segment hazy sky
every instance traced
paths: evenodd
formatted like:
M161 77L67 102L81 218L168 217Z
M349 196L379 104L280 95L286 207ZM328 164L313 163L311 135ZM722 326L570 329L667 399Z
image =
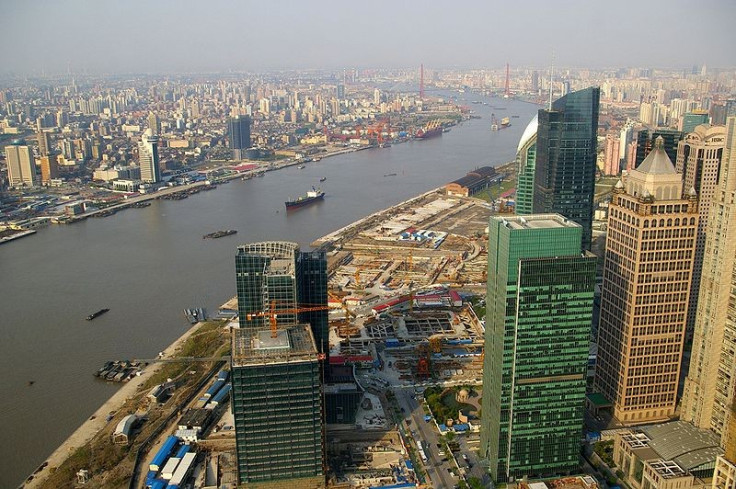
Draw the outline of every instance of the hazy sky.
M427 68L462 67L500 67L507 61L513 65L548 66L553 49L557 66L620 66L687 67L705 63L710 67L736 67L736 0L487 0L483 1L443 0L341 1L323 0L3 0L1 4L3 46L0 52L0 72L33 73L66 71L115 72L164 72L220 70L250 71L271 68L407 67L424 63Z

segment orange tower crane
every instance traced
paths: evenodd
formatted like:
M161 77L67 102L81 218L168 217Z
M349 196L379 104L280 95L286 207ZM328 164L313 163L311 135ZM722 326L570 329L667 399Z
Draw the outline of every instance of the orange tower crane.
M300 304L297 308L280 309L276 312L276 301L271 301L269 310L256 313L247 314L246 317L249 320L259 317L268 317L270 325L271 335L272 338L276 338L278 335L277 331L278 327L277 318L278 314L297 314L303 312L317 311L330 309L328 305L320 305Z

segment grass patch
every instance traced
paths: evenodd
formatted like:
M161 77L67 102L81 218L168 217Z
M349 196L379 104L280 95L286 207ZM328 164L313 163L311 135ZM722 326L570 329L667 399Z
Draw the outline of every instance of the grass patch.
M476 407L470 404L460 403L456 400L457 392L463 387L454 387L446 389L435 386L425 389L424 395L431 411L438 423L443 423L448 419L457 419L460 410L471 411L475 411ZM472 390L468 389L472 394Z

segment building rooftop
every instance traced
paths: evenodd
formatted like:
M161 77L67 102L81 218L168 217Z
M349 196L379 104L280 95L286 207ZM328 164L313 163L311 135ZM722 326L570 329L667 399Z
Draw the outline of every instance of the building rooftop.
M249 364L278 363L301 361L311 361L317 359L317 351L315 341L310 326L306 324L301 324L276 330L276 336L273 337L270 330L265 330L254 333L243 329L234 329L232 339L233 365L240 366Z
M686 471L676 463L672 461L658 460L649 462L649 464L662 478L667 479L675 478L679 477L683 477L687 475Z
M662 137L658 136L652 149L636 170L645 174L655 174L659 175L664 174L676 174L676 170L664 149L664 141Z
M675 462L684 469L689 471L708 464L712 464L718 456L723 454L717 435L709 431L699 429L686 421L676 421L641 427L637 429L649 438L648 446L654 450L661 459Z
M505 226L512 230L525 229L538 229L561 228L570 228L581 227L577 223L558 214L532 214L534 215L516 216L509 216L500 218Z

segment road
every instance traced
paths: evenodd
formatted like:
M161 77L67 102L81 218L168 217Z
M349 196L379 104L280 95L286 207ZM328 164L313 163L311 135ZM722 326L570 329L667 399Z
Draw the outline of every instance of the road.
M438 434L433 428L433 423L424 421L424 412L418 401L412 398L414 391L413 387L398 386L393 388L399 406L404 409L404 417L411 417L412 422L410 428L415 437L423 442L428 460L425 466L429 478L433 487L450 489L456 485L457 479L449 471L449 462L443 462L438 453L437 443L439 443Z

